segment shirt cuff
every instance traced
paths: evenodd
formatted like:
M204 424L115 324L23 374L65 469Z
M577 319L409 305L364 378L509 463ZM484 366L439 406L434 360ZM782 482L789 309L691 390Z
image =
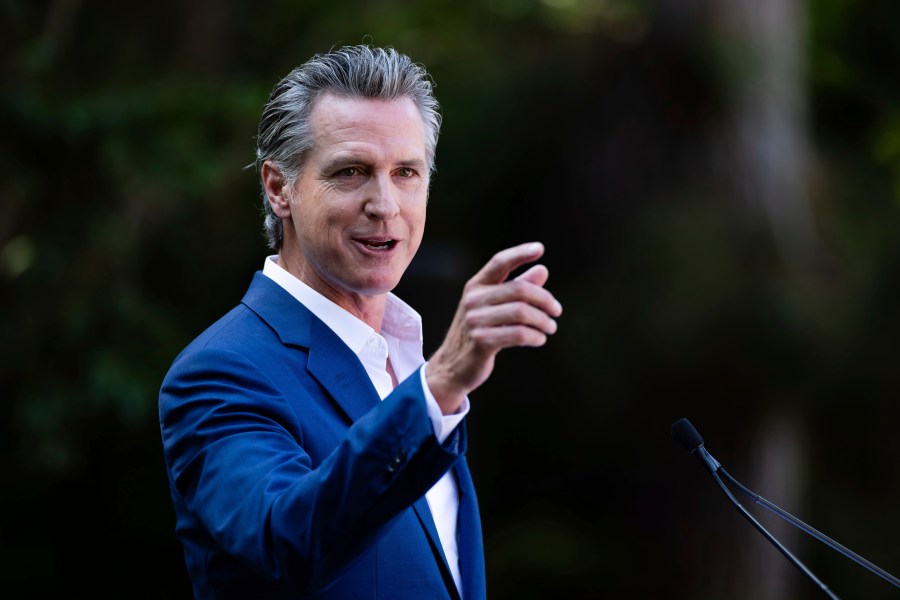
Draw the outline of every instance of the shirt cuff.
M423 391L426 401L426 406L428 414L432 422L435 435L440 443L443 444L452 432L459 424L469 412L470 404L467 395L464 399L457 412L450 415L443 415L440 408L427 383L425 375L425 368L427 362L419 369Z

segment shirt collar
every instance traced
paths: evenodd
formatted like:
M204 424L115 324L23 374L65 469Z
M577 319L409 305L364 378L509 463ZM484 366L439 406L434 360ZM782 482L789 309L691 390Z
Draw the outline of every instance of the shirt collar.
M277 264L278 255L270 255L264 262L263 273L287 291L334 331L355 354L361 354L372 336L380 333L309 286ZM423 340L421 316L411 307L390 291L387 297L380 335L403 341L421 342Z

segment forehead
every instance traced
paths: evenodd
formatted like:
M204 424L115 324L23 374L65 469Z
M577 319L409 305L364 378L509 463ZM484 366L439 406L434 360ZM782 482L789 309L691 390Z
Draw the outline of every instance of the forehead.
M321 150L335 146L345 149L363 149L374 145L382 149L417 155L405 158L422 158L425 154L425 131L423 119L412 99L405 97L390 100L374 99L348 98L326 93L317 100L311 113L310 120L315 139L315 146Z

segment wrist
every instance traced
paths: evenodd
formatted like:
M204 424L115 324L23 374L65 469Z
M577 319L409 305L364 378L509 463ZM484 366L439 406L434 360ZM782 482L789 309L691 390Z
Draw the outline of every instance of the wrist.
M441 410L442 414L449 415L457 413L462 405L466 395L465 391L455 384L451 375L446 369L441 368L440 364L430 360L425 366L425 379L429 389Z

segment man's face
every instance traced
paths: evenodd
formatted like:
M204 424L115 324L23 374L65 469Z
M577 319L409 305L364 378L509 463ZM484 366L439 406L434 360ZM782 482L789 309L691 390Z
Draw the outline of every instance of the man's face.
M365 297L382 295L395 288L419 247L424 229L429 178L426 157L423 121L413 101L407 98L388 101L351 99L326 94L319 98L310 115L315 144L308 153L300 176L293 189L290 205L291 221L284 224L296 235L296 244L284 246L282 255L288 269L308 285L339 304L363 302Z

